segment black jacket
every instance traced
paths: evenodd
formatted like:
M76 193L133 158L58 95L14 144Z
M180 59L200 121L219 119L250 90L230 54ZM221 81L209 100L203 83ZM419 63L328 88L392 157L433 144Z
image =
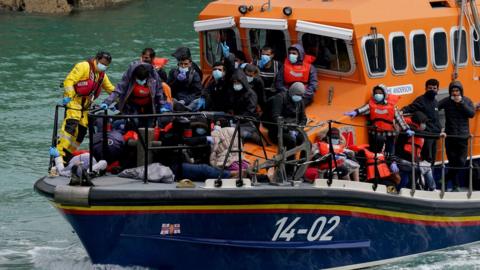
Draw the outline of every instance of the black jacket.
M475 109L473 104L471 100L463 95L463 88L460 82L452 82L449 87L450 94L453 87L459 87L461 92L462 98L462 102L457 103L451 100L450 96L443 99L439 102L439 110L445 110L445 133L448 135L470 135L469 126L469 118L473 118L475 114Z
M186 105L187 105L200 96L202 92L202 86L201 81L202 79L192 66L186 74L186 79L182 81L178 80L177 76L179 73L179 69L177 68L170 70L167 82L171 89L172 95L175 99L180 100L184 100Z
M239 91L234 91L232 82L228 85L231 86L227 89L227 93L229 97L229 104L226 111L239 116L250 116L258 119L258 115L256 111L257 101L257 96L250 86L243 71L237 69L232 76L232 80L236 80L242 83L243 89Z
M435 98L429 99L425 94L418 97L410 104L401 109L405 113L413 113L416 111L420 111L425 114L428 118L427 125L425 131L429 133L437 133L437 134L441 132L441 125L439 120L438 107L438 103Z
M300 102L294 103L288 93L287 92L280 93L273 97L272 103L272 107L271 120L275 124L280 116L284 118L284 122L287 123L301 125L305 125L307 121L307 116L306 118L304 103Z

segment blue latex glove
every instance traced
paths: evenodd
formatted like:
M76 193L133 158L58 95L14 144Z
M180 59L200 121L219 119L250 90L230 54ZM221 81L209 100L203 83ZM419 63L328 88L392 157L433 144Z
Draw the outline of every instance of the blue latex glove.
M399 169L396 163L397 162L393 162L392 164L391 162L390 169L392 173L398 173L399 171Z
M222 42L224 43L220 43L224 57L228 57L230 53L229 50L229 46L225 43L227 42Z
M181 81L185 80L187 76L186 77L186 73L182 72L179 72L177 76L177 80Z
M197 107L195 109L196 111L200 111L200 110L205 108L205 98L201 97L197 102Z
M247 64L248 63L243 63L241 64L240 64L239 68L242 69L244 69Z
M295 140L298 134L298 131L294 130L290 130L289 133L293 140L294 139Z
M71 98L69 97L65 97L63 98L61 103L65 106L71 101Z
M208 144L212 145L214 142L214 140L212 136L206 136L206 141L207 139Z
M101 109L103 110L107 110L109 107L109 105L105 103L101 103L100 106Z
M352 118L358 115L357 111L353 110L355 111L351 111L344 113L344 115L352 117Z
M161 107L160 112L164 113L162 112L171 112L172 110L172 105L170 103L166 103Z
M57 147L50 147L49 151L49 155L55 158L59 157L60 155L57 149L55 148Z
M407 131L406 129L406 134L410 137L414 135L415 133L415 131L408 129Z

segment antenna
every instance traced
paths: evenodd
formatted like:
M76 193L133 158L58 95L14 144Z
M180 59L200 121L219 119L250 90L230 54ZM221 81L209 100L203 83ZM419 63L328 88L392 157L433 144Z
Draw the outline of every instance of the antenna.
M261 12L267 11L271 11L271 0L268 0L268 1L262 4L261 7ZM267 6L266 8L264 7Z

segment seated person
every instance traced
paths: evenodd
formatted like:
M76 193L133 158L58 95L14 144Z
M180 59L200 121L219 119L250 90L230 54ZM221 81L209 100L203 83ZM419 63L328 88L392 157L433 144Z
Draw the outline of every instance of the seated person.
M266 104L266 99L263 81L259 75L259 71L258 67L252 64L246 64L243 70L247 77L247 80L250 85L250 86L255 93L256 93L258 101L257 111L261 112L262 110L263 112Z
M425 180L419 182L424 182L421 186L423 189L432 191L436 189L436 185L433 176L431 168L431 164L426 161L422 161L421 153L424 142L424 138L417 136L419 134L426 128L426 122L428 121L428 117L420 111L415 111L411 117L405 117L406 123L415 131L417 135L412 138L403 133L398 136L396 144L395 156L392 157L393 161L390 166L391 170L395 173L400 172L401 181L397 188L399 190L404 187L411 188L411 183L412 167L415 166L416 177L423 178ZM414 162L420 164L420 166L416 168L416 164L412 164L412 139L416 150L413 152Z
M337 172L337 176L344 180L348 180L359 181L359 169L360 165L353 159L353 151L349 150L345 148L345 140L337 128L333 128L328 132L324 131L319 133L317 136L317 141L312 144L312 150L313 160L319 160L312 164L307 170L305 174L305 179L312 182L319 177L328 177L328 173L330 169ZM330 138L332 143L333 151L335 154L335 161L332 157L330 150ZM325 175L318 175L323 172Z
M225 111L233 115L247 117L253 120L258 120L257 105L257 96L253 90L252 90L245 74L242 70L236 70L232 76L229 86L227 89L227 96L229 97L229 101ZM240 130L242 139L250 141L254 143L261 144L261 139L256 126L259 123L253 123L245 119L240 121L241 125L241 130Z
M170 71L167 82L171 89L172 95L175 100L174 103L174 110L181 111L197 111L199 108L198 102L202 92L202 79L199 74L192 66L192 59L186 56L181 56L178 62L178 66Z
M305 86L305 93L303 97L303 101L306 106L313 102L313 97L317 87L317 75L316 68L311 64L311 60L307 60L303 47L299 44L295 44L288 48L288 56L285 60L281 70L280 68L275 85L279 92L286 92L291 85L296 82L302 82Z
M283 117L283 122L287 124L304 125L307 123L307 118L305 112L305 108L302 98L305 93L305 88L303 84L298 82L292 84L287 92L277 94L271 101L271 115L267 117L267 121L277 123L279 117ZM302 142L297 141L297 134L294 128L290 128L284 127L283 134L283 141L288 150L302 143ZM278 126L274 124L268 124L264 126L268 129L269 138L275 143L278 143Z
M61 176L70 177L72 173L72 168L75 166L79 166L88 171L90 163L90 154L87 152L81 153L79 150L78 154L74 152L73 157L65 168L63 161L60 157L60 155L58 151L55 147L51 147L49 151L50 156L54 157L55 165L55 170L57 174ZM95 158L93 158L92 170L97 174L101 173L103 171L107 168L107 163L104 159L97 162Z
M234 71L233 62L233 55L230 57L226 57L224 62L217 62L213 64L212 70L212 74L206 78L204 85L204 89L202 95L205 99L205 110L210 111L226 111L226 106L228 105L229 99L227 89L232 75Z

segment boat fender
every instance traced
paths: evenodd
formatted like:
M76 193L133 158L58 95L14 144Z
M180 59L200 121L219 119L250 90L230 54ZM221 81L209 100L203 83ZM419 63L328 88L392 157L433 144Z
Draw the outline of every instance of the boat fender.
M89 206L89 194L91 187L79 186L57 185L54 191L54 201L63 205L88 206Z

